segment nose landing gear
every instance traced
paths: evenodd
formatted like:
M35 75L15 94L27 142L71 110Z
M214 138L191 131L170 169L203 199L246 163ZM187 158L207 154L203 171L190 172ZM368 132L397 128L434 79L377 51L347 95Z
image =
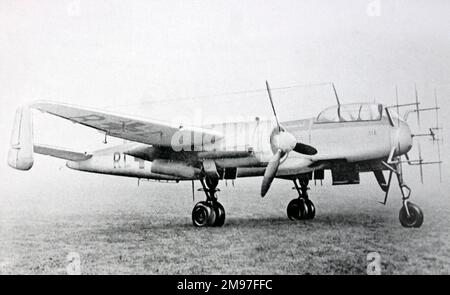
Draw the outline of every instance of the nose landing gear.
M299 184L297 183L297 179L294 179L295 188L299 194L298 198L291 200L287 207L287 215L290 220L298 220L313 219L315 216L315 207L313 203L309 198L307 193L308 187L309 179L305 179L301 178L303 179L298 179Z
M390 186L391 184L392 174L396 174L398 182L402 196L402 207L399 213L399 219L402 226L408 228L418 228L422 225L424 218L423 212L420 207L413 203L409 201L411 190L404 182L403 177L401 161L399 157L393 158L394 149L393 149L387 163L383 161L382 164L387 167L390 171L389 180L387 184L386 192L384 202L381 204L386 204Z
M204 179L200 179L203 189L202 189L205 193L207 200L199 202L194 206L192 213L192 219L194 226L199 227L213 226L218 227L223 226L225 219L225 210L221 203L217 202L216 192L220 190L217 189L218 181L206 178L206 182Z
M409 201L411 190L407 185L403 183L403 178L401 174L399 176L399 182L402 195L402 201L403 205L399 213L399 219L402 226L408 228L412 227L417 228L421 226L423 222L424 218L423 212L420 207L413 203Z

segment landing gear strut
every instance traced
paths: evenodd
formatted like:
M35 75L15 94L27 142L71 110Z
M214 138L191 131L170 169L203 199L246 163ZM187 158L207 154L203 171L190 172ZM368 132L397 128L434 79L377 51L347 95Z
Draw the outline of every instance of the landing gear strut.
M225 210L221 203L217 202L216 192L220 190L217 189L218 179L208 179L210 178L203 179L203 177L200 181L202 185L202 189L205 193L206 197L206 201L202 201L197 203L194 207L192 213L192 219L194 226L200 227L213 226L219 227L224 225L225 219Z
M419 228L422 224L424 219L424 215L420 207L413 203L409 201L411 193L411 189L404 183L401 162L400 158L397 157L393 160L388 160L388 162L382 162L390 171L389 180L387 186L386 192L385 199L383 204L386 204L392 177L392 174L395 173L397 177L400 189L402 196L402 207L399 213L399 218L400 222L403 227L412 228L410 227ZM391 152L391 156L388 158L392 159L393 152Z
M309 180L308 178L302 178L298 179L294 179L295 188L299 194L298 198L291 200L287 207L287 215L290 220L296 220L313 219L315 216L315 207L313 203L309 198L307 193Z

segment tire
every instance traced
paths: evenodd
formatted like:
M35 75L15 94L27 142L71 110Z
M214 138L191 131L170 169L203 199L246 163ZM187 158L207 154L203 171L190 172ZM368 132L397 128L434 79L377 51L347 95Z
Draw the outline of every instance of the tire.
M296 199L291 200L287 207L287 215L290 220L302 220L307 218L308 212L308 208L305 203L304 199L300 198L299 200L298 198Z
M310 199L306 199L305 202L305 206L306 204L307 210L306 219L313 219L315 216L316 212L315 205L313 203Z
M192 213L192 219L194 226L199 227L204 227L209 226L214 224L216 217L215 211L212 207L212 206L205 202L198 202L194 207Z
M225 215L225 210L222 204L218 202L215 202L214 205L214 209L216 217L213 226L218 227L220 227L224 225L226 214Z
M287 215L290 220L298 220L299 218L299 204L298 199L294 199L290 201L287 207Z
M402 207L399 213L399 219L402 226L408 228L418 228L422 225L424 218L424 216L422 210L416 204L409 202L407 204L410 215L408 216L405 206Z
M299 206L300 212L299 216L300 218L298 219L303 220L308 219L307 217L309 213L309 209L307 205L306 204L306 200L302 198L300 198L299 201Z

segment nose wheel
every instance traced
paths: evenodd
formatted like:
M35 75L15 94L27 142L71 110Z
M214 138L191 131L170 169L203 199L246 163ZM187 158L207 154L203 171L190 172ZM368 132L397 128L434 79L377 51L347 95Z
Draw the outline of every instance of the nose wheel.
M307 192L309 179L299 179L300 187L297 183L296 178L294 181L295 189L299 192L299 197L290 201L287 207L287 215L290 220L303 220L314 219L316 211L315 207L313 203L309 198Z
M417 228L421 226L423 222L424 218L423 212L422 211L420 207L415 204L411 202L407 202L407 204L402 207L399 213L399 218L400 222L403 227L411 228L412 227Z
M218 181L209 180L205 182L202 178L201 180L202 186L208 200L199 202L194 206L192 213L192 217L193 225L197 227L205 227L210 226L219 227L224 225L226 215L225 210L222 204L217 201L216 192L218 191L217 187Z

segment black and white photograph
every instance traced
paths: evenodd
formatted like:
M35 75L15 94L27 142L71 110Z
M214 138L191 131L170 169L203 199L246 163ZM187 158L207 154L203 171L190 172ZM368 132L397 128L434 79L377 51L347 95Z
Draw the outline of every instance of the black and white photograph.
M0 0L0 275L160 275L180 277L168 289L209 293L220 291L277 291L277 275L450 275L450 175L448 170L450 131L450 2L445 0L282 0L278 1L234 0L42 0Z

